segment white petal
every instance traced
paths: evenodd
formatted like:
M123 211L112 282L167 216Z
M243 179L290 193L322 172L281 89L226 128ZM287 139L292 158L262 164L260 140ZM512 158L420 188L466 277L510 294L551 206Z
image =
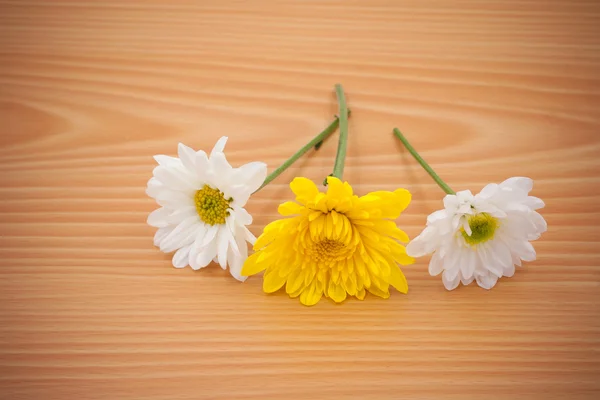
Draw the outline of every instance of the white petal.
M504 211L498 207L488 202L481 201L477 201L475 205L476 209L478 213L486 213L497 218L505 218L507 215L505 211Z
M153 157L157 163L161 166L168 167L178 167L182 165L180 160L178 158L164 155L156 155Z
M191 148L187 146L182 143L178 143L178 155L184 167L191 172L195 172L196 170L195 164L196 152Z
M449 281L454 281L454 279L458 274L460 270L460 264L461 260L462 250L457 247L450 247L447 254L445 258L444 267L445 270L444 273L447 277Z
M467 234L469 236L473 235L472 234L472 230L471 229L467 218L463 218L462 221L462 226L464 230Z
M465 217L460 214L457 214L453 216L451 224L452 228L452 231L455 231L459 229L459 228L462 224L464 219L466 219Z
M472 276L469 278L465 278L464 275L461 274L461 278L460 280L463 285L466 286L470 284L474 281L475 277L473 276Z
M481 261L480 265L477 266L480 268L476 268L476 274L483 274L487 273L489 269L488 266L494 264L495 262L489 243L479 245L477 249L477 253Z
M527 241L522 241L518 242L513 242L513 249L523 261L534 261L536 258L536 252L532 244Z
M524 191L528 193L532 190L533 186L533 180L529 178L525 177L513 177L506 180L499 185L501 187L509 187L518 189Z
M472 250L468 250L465 254L463 258L463 262L461 272L462 270L462 277L465 279L469 279L473 278L479 258L477 253Z
M237 227L236 228L235 239L238 247L241 258L242 264L243 264L248 256L248 247L245 236L244 230L247 228L239 226Z
M494 195L497 191L498 189L498 185L494 183L492 183L485 186L478 195L474 196L477 198L481 198L488 199Z
M263 184L265 179L267 175L267 165L262 162L250 162L238 168L235 172L235 180L234 184L243 184L247 187L250 194L254 192Z
M208 245L202 248L198 253L197 259L195 265L198 269L206 267L215 257L217 253L217 241L211 241Z
M190 193L186 193L168 189L170 190L163 190L154 198L159 205L173 209L178 209L184 207L190 206L194 206L194 201L193 196L190 191Z
M477 275L476 278L477 284L481 287L488 290L494 287L497 282L498 278L498 277L491 273L486 273L488 274L481 275Z
M214 241L217 234L219 230L219 226L217 225L207 226L207 230L203 239L201 247L207 246L209 243Z
M507 266L503 267L503 276L510 277L511 277L514 275L515 271L515 265L511 262L509 266Z
M443 219L447 218L448 215L447 210L443 209L445 210L438 210L430 214L427 218L427 224L432 224Z
M229 245L229 229L223 225L219 230L217 241L218 243L218 250L217 255L219 264L223 269L227 269L227 252Z
M538 213L536 212L531 212L529 215L530 219L534 226L538 235L547 231L547 224L543 217Z
M520 258L516 253L514 250L512 251L511 252L512 258L512 262L514 266L516 266L521 267L522 265L521 259Z
M488 253L491 257L487 260L485 260L489 262L483 267L486 269L495 275L495 276L500 277L504 274L502 271L504 266L508 266L509 263L512 263L512 258L509 249L503 244L496 241L495 243L491 243L488 249Z
M413 257L420 257L433 252L438 248L444 236L438 229L439 223L429 225L415 238L407 245L407 254Z
M200 150L196 153L195 158L196 174L202 181L206 181L206 178L209 172L209 161L206 153Z
M228 199L229 197L233 198L233 202L230 204L234 207L244 207L246 204L250 196L253 192L247 186L243 185L230 185L224 189L224 194Z
M229 243L229 249L231 249L235 254L239 255L240 253L237 243L235 239L236 226L237 226L235 221L233 217L231 215L226 221L227 236Z
M167 220L169 224L176 225L189 218L196 217L199 223L200 220L195 206L186 206L175 210L168 215Z
M510 202L505 206L505 210L508 212L512 211L516 212L520 212L526 215L530 212L530 208L526 205L518 202Z
M526 200L525 201L525 205L526 205L532 209L535 210L545 207L545 205L544 201L539 198L532 196L528 196Z
M224 153L218 153L212 154L209 160L209 170L206 176L206 180L209 185L213 187L218 188L223 191L227 198L232 196L227 192L230 186L231 177L233 173L233 169L226 159Z
M201 269L197 262L197 257L203 241L204 236L207 231L207 227L203 224L199 224L194 241L191 248L189 255L189 265L195 270Z
M175 228L175 226L167 226L169 227L164 227L157 230L154 237L154 244L155 246L159 246L163 239L167 237Z
M458 285L460 281L460 277L459 274L455 275L453 279L450 279L448 274L448 270L445 270L443 274L442 275L442 280L444 285L447 290L451 290L455 289Z
M459 203L466 202L467 202L473 198L473 195L471 191L469 190L464 190L456 193L457 198L459 201Z
M159 228L165 227L169 225L168 220L169 210L163 207L160 208L150 213L147 219L147 223L151 226Z
M238 223L242 225L248 225L252 224L253 219L251 215L243 208L239 207L234 207L233 213L236 223Z
M229 271L232 277L239 281L244 282L248 277L241 275L242 266L245 259L242 259L240 255L237 255L232 252L230 247L227 257L228 259Z
M196 241L189 246L191 246L188 257L188 263L191 267L192 269L196 270L200 269L199 265L197 263L198 252L199 248L196 243L198 242Z
M407 244L406 249L407 254L412 257L421 257L427 254L425 250L426 243L423 239L422 241L421 235L419 235Z
M155 198L163 189L164 191L164 186L157 178L153 177L151 178L150 178L147 184L146 193L149 197Z
M160 247L161 251L168 253L189 244L193 241L193 237L199 224L197 218L191 217L182 222L161 242Z
M224 150L224 148L228 139L228 137L227 136L223 136L218 140L212 150L210 155L211 157L218 152L222 153Z
M444 198L443 200L444 208L448 210L454 212L456 208L457 208L459 203L458 199L456 195L447 194Z
M228 184L232 173L234 172L233 167L229 163L226 158L224 153L216 153L211 155L209 162L210 168L221 178L221 174L227 173L228 177Z
M257 238L255 237L253 233L249 231L246 227L242 227L243 229L244 236L246 241L250 243L252 246L255 243Z
M439 252L435 252L432 257L429 264L429 268L428 269L431 276L436 276L440 274L443 270L444 266L443 262L443 258L441 257Z
M176 268L183 268L188 265L188 256L192 245L188 245L179 249L174 255L172 261L173 266Z
M194 184L191 178L190 180L189 174L186 174L184 170L180 170L164 167L159 166L154 169L153 172L154 177L158 179L164 186L173 190L184 191L188 192L197 189Z

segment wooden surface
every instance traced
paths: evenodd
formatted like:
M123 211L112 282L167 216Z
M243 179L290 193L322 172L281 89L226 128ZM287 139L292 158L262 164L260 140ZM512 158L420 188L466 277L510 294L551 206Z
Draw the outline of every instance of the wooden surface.
M158 1L12 1L0 1L0 398L5 399L483 399L591 399L600 397L600 6L597 0L421 1ZM155 205L144 193L157 153L175 154L177 142L209 150L220 135L229 135L228 156L233 165L263 159L271 170L330 122L336 108L333 84L343 82L352 112L346 176L360 195L372 190L405 187L413 193L413 202L398 222L413 237L422 229L427 214L441 207L442 193L390 134L397 125L455 190L473 189L520 174L535 179L534 195L543 198L549 230L535 245L539 257L488 292L473 285L446 292L440 278L427 275L427 257L404 269L410 285L409 295L394 293L388 301L372 297L337 306L326 300L309 309L283 294L263 295L258 276L241 285L216 266L200 271L178 270L152 244L153 229L144 222ZM291 196L286 184L297 174L320 180L331 171L336 144L335 138L250 200L254 234L275 218L277 204Z

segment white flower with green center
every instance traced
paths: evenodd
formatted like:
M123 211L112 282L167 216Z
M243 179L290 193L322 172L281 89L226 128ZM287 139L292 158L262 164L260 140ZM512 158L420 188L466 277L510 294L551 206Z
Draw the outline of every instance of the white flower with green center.
M469 191L461 191L454 195L448 194L444 199L444 209L432 213L427 220L427 226L422 233L410 242L407 247L407 252L410 256L418 257L433 253L428 270L433 277L442 273L442 280L446 289L453 290L461 281L465 286L475 280L478 285L486 289L491 289L502 276L511 277L515 271L515 265L521 266L521 261L533 261L536 257L536 253L530 241L538 239L542 233L546 231L546 222L536 210L545 206L541 199L527 195L534 185L532 179L519 177L509 179L499 184L489 184L479 194L474 195Z
M512 277L515 271L515 265L521 266L522 261L532 261L536 259L536 253L530 241L538 239L547 228L545 220L536 210L544 208L544 202L540 199L529 195L534 183L530 178L518 177L510 178L499 184L487 184L480 193L474 195L468 190L455 193L431 168L418 154L398 129L393 132L404 144L409 151L447 194L444 199L444 209L436 211L428 216L426 229L407 245L407 254L413 257L419 257L433 253L429 266L429 273L434 277L441 273L444 286L449 290L455 289L461 281L466 286L475 280L481 288L492 289L500 277Z
M235 169L227 161L223 152L227 137L222 137L216 144L209 156L203 151L195 151L180 143L178 147L178 158L161 155L154 156L159 165L155 168L147 186L147 194L154 199L162 207L149 214L148 224L157 228L153 243L166 253L175 252L172 262L177 269L189 265L196 270L206 267L214 259L224 270L228 266L232 276L241 281L247 279L240 274L242 265L247 257L247 242L253 244L256 239L246 226L252 223L252 217L244 208L251 194L261 187L266 178L267 166L261 162L252 162Z

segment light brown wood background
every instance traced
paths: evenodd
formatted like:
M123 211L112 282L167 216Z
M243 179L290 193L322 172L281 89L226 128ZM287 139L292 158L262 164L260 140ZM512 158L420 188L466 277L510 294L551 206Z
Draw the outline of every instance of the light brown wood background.
M12 1L0 1L0 398L5 399L483 399L591 399L600 396L600 3L596 0L318 1ZM346 176L359 195L375 189L409 188L415 200L397 222L413 237L422 229L427 214L441 207L442 193L390 134L397 125L455 190L473 189L520 174L535 179L534 195L544 198L549 231L535 244L539 257L488 292L473 285L446 292L439 277L429 277L426 258L404 269L411 287L408 296L395 293L387 301L371 297L337 306L326 300L309 309L283 294L263 295L259 276L240 284L214 265L202 271L178 270L152 244L153 229L144 222L155 205L144 193L157 153L175 154L177 142L209 150L220 135L229 135L228 156L233 165L263 159L271 170L330 122L336 108L333 84L344 83L352 113ZM286 184L297 174L320 180L331 171L336 144L335 138L249 201L255 235L276 216L277 204L291 196Z

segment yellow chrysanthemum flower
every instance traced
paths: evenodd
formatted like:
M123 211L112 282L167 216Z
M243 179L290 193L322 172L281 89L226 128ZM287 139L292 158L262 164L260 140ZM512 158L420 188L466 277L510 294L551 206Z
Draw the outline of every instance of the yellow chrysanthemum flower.
M408 242L410 238L391 221L396 219L409 203L412 196L406 189L399 189L393 192L385 191L373 192L361 197L354 195L350 185L334 177L327 177L328 188L326 193L320 192L315 184L307 178L296 178L289 184L296 197L296 202L287 202L279 205L279 214L292 217L275 221L266 226L263 233L257 240L254 246L255 253L246 260L241 275L250 276L265 270L263 288L266 293L272 293L284 287L291 298L300 297L300 303L308 306L316 304L323 294L338 303L344 301L348 295L363 299L366 291L383 298L389 298L389 285L406 294L409 286L398 264L406 265L414 262L400 242Z

